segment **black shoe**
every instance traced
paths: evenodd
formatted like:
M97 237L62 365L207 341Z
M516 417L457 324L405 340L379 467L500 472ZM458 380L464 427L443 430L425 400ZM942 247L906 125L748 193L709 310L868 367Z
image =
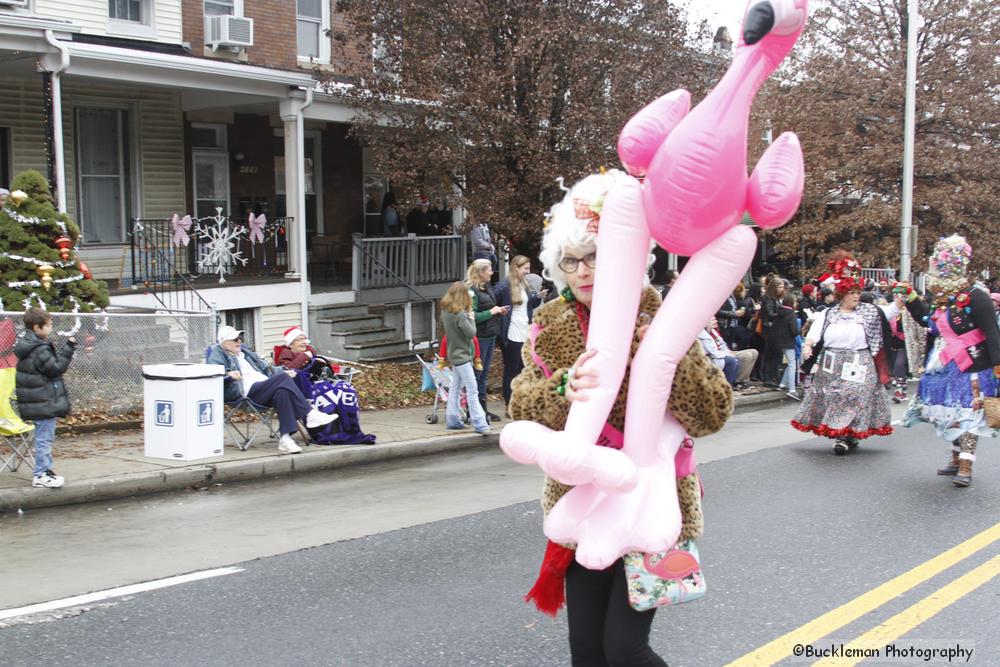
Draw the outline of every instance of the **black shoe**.
M840 456L847 454L849 448L846 442L841 440L837 440L833 447L833 451L835 455Z
M502 417L488 411L487 410L486 415L489 421L502 421Z

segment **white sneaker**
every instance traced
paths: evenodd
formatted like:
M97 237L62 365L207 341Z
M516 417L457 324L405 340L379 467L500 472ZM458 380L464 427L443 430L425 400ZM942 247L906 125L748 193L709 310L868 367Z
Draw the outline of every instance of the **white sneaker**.
M32 486L38 488L59 488L63 486L65 482L64 478L55 474L53 471L49 470L44 473L40 476L34 476L32 482Z
M306 427L310 429L326 425L336 420L339 415L335 414L328 414L313 408L307 415L306 420Z
M279 439L278 448L279 452L290 454L300 453L302 452L302 448L296 444L289 434L284 434Z

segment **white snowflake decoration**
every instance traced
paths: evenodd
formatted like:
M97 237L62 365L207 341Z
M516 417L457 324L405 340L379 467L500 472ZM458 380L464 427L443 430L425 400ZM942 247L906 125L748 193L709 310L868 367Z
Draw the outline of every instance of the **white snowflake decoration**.
M198 233L202 241L199 248L201 256L198 261L199 271L219 274L219 283L225 283L225 274L231 271L231 267L238 262L245 266L248 261L238 249L240 237L246 233L246 228L231 226L222 215L222 208L217 208L217 216L211 219L211 224L199 224Z

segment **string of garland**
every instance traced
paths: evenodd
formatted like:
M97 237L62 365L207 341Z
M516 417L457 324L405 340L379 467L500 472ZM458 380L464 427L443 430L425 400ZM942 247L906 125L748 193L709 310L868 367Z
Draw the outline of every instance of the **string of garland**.
M35 217L22 215L9 205L5 205L2 210L14 220L22 224L26 224L37 225L52 222L59 226L63 233L68 235L68 231L64 222L57 220L45 220Z
M39 287L43 286L41 282L37 280L29 280L31 281L10 282L6 284L12 288L18 288L24 286ZM86 279L81 272L79 275L66 278L52 280L53 284L66 284Z
M60 261L54 262L49 262L30 257L25 257L8 253L0 252L0 258L5 258L32 263L38 266L48 265L60 268L76 268L76 263L67 261L67 262Z

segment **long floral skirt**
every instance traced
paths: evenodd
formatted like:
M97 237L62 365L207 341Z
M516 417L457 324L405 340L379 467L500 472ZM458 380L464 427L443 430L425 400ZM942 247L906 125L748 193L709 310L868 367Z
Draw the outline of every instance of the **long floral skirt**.
M888 435L892 433L889 399L879 382L873 358L869 350L824 349L816 363L818 368L798 412L790 423L798 430L833 439L847 438L864 439L874 435ZM863 370L863 377L861 382L843 378L845 363L857 363Z
M932 423L938 436L947 442L952 443L965 434L987 437L999 437L1000 432L987 424L984 409L975 407L976 398L972 384L972 377L977 378L980 392L986 397L994 397L1000 393L1000 384L991 369L975 373L960 371L954 361L950 361L945 365L928 363L927 370L921 378L918 391L910 405L903 424L909 427L921 422ZM931 360L940 351L936 348L931 355Z

